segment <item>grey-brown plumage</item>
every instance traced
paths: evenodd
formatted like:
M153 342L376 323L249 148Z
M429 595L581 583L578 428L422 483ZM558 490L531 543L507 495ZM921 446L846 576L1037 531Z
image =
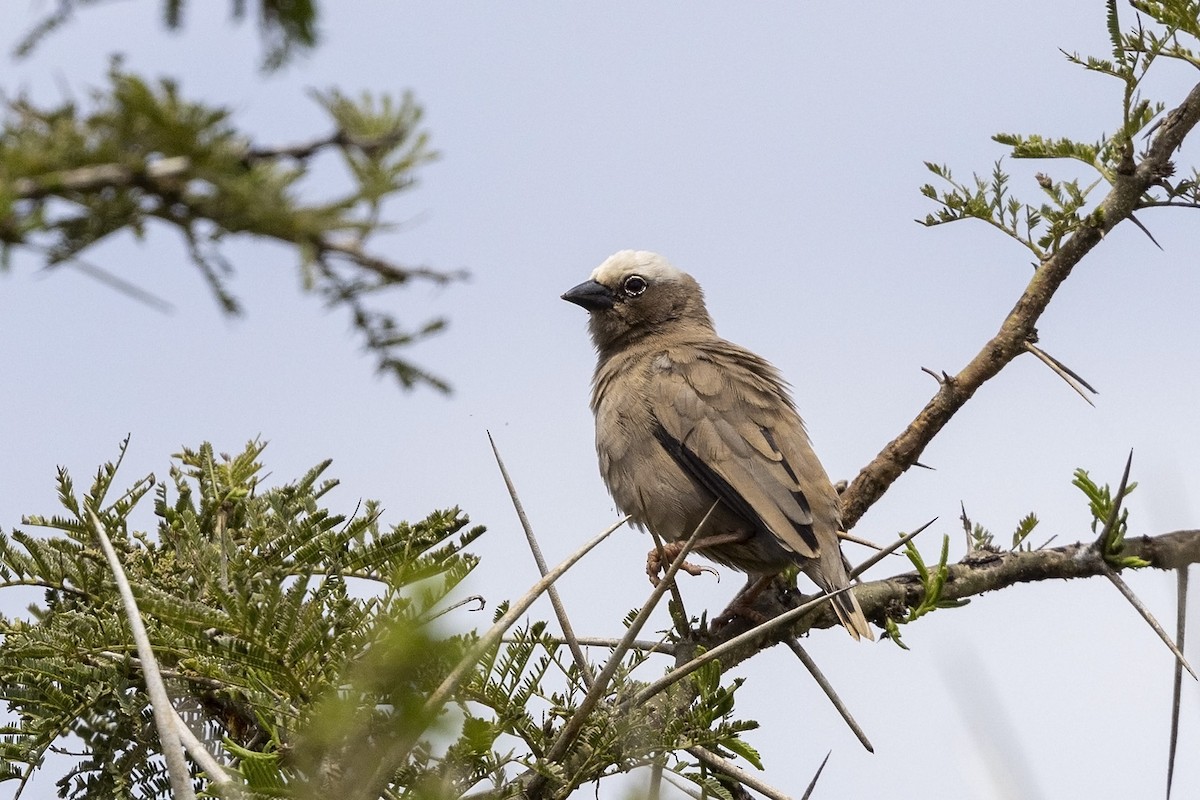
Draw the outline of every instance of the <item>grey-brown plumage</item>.
M688 538L717 499L721 500L701 535L706 539L722 535L727 541L699 548L705 557L754 575L772 575L795 563L823 589L838 589L850 583L839 545L840 508L837 494L816 456L782 378L773 366L747 349L717 337L697 281L655 253L623 250L603 262L587 280L562 296L590 311L589 331L599 356L593 383L592 404L601 474L620 510L671 543ZM840 621L854 637L874 638L854 595L848 591L831 601Z

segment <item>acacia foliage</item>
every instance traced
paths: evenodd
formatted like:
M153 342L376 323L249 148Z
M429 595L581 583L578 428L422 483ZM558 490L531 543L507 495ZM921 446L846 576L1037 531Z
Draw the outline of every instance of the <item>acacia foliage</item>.
M38 586L46 593L27 618L0 618L0 697L16 716L0 743L0 778L25 783L51 749L75 753L58 783L62 795L90 797L165 796L167 785L142 674L114 582L87 522L87 509L95 511L112 540L131 583L175 704L189 725L233 767L268 757L291 765L302 732L315 728L317 710L332 696L371 708L428 690L434 664L456 657L463 637L432 638L427 627L437 607L478 562L462 550L483 532L456 509L435 512L419 523L382 526L379 505L366 501L352 516L333 513L321 501L338 483L323 477L329 462L317 465L294 482L271 488L262 485L261 443L251 443L235 457L219 457L208 444L176 454L165 482L150 475L121 490L114 483L120 459L100 468L87 491L80 493L67 469L59 469L57 482L62 511L52 516L29 516L23 524L48 530L42 537L21 529L0 537L0 588ZM345 674L380 642L391 642L403 630L420 656L412 670L401 668L386 681L344 694ZM131 516L151 493L157 527L153 534L136 528ZM393 665L412 663L411 654Z
M151 475L118 489L120 458L99 468L88 490L80 493L66 468L56 475L61 512L22 520L47 536L19 529L0 537L0 588L41 587L46 594L24 617L0 617L0 698L17 719L2 729L0 781L14 781L19 795L49 753L70 754L58 783L61 796L92 798L169 797L170 791L141 667L112 575L89 527L89 512L100 518L130 581L176 711L233 776L242 795L269 797L456 797L484 785L498 797L518 795L531 776L542 776L562 790L645 764L662 763L723 796L727 790L682 752L698 744L757 763L756 752L739 737L755 724L732 719L735 682L725 686L717 663L692 677L690 695L665 714L662 705L632 708L627 701L645 684L632 675L649 657L639 649L624 657L599 706L586 717L565 757L546 757L587 693L587 680L543 622L524 623L476 658L466 655L478 638L463 622L462 604L447 603L479 561L465 550L482 532L457 509L434 512L420 522L383 526L379 504L364 500L352 515L333 512L324 503L337 482L324 477L328 461L283 486L265 486L261 443L251 442L237 456L218 455L209 444L176 453L164 482ZM430 708L427 700L466 656L469 668L442 704ZM135 520L146 497L153 496L154 532L138 529ZM208 776L196 773L197 788L218 793ZM460 633L449 633L438 619L449 612Z

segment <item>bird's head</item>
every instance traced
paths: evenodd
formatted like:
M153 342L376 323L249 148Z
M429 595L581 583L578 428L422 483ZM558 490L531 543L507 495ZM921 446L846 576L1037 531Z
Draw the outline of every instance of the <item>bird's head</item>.
M665 258L653 252L626 250L612 255L593 271L590 279L574 287L562 295L563 299L581 306L590 312L590 331L597 349L603 354L628 345L648 335L681 332L695 328L711 333L713 325L705 307L702 290L694 278L671 265Z

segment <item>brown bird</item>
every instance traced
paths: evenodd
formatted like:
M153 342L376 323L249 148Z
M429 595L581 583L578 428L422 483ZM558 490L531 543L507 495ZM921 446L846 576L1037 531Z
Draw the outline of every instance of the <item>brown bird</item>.
M698 282L653 252L625 250L608 257L587 280L561 296L590 312L589 330L599 357L594 376L592 402L601 475L620 510L670 543L685 541L717 503L696 547L703 556L751 575L749 587L795 563L825 591L849 586L846 564L839 547L840 509L838 496L815 454L780 372L763 358L716 335ZM853 592L845 592L830 601L839 619L855 639L874 637Z

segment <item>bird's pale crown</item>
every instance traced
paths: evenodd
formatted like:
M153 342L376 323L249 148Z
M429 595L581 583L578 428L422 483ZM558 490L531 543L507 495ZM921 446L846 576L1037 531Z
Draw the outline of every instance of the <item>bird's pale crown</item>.
M622 250L609 257L594 270L590 279L606 286L616 286L623 277L636 273L649 280L677 280L685 274L672 265L661 255L648 251Z

